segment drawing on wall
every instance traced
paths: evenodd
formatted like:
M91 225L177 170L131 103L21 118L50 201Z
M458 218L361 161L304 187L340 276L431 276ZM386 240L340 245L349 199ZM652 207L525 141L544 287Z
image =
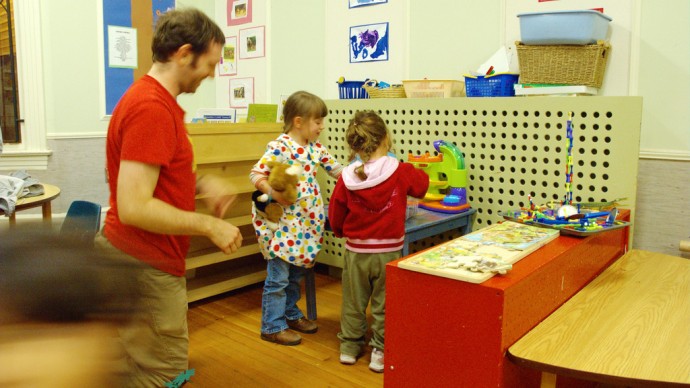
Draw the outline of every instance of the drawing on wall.
M229 94L230 108L247 108L250 103L254 103L254 79L252 76L247 78L242 78L230 79L229 86Z
M388 22L382 23L365 25L350 27L350 32L349 36L350 44L350 63L376 61L387 61L389 56L388 39Z
M226 41L222 51L222 55L220 61L218 65L219 69L219 75L224 76L237 75L237 36L232 36L230 37L226 37Z
M155 26L160 16L161 16L166 12L175 8L175 0L151 0L151 5L153 13L153 25Z
M349 8L353 8L363 6L387 3L388 0L349 0Z
M137 30L133 28L109 25L108 28L108 37L109 67L118 68L128 68L135 69L138 67L137 58Z
M252 0L227 0L227 25L230 26L244 24L252 22Z
M239 59L247 59L263 57L265 56L265 26L260 26L256 27L239 30Z

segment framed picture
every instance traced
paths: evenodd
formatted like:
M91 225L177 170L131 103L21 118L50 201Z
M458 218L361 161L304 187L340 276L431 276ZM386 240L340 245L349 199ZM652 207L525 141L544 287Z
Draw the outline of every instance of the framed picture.
M349 41L350 45L350 63L377 61L387 61L389 56L388 38L389 32L388 30L389 22L382 23L356 26L350 27Z
M231 26L244 24L252 22L252 0L227 0L227 25Z
M230 37L226 37L226 41L222 51L222 55L220 61L218 65L219 69L219 76L229 76L237 74L237 38L235 35Z
M260 26L239 30L239 59L247 59L263 57L265 56L265 26Z
M254 77L249 77L247 78L240 78L230 79L229 86L229 93L230 108L248 108L249 104L254 102Z
M387 3L388 0L349 0L349 8L361 7L362 6L373 5L378 4Z

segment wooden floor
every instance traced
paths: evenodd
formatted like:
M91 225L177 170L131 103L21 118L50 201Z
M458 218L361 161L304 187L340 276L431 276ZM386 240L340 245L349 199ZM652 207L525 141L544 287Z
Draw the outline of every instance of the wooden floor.
M260 340L261 302L262 284L256 285L190 304L188 316L190 341L190 368L195 369L195 374L185 386L194 387L381 387L383 383L383 374L374 373L368 369L370 349L351 367L339 363L339 341L336 336L340 326L341 284L339 280L317 272L316 277L318 322L319 330L316 334L302 334L302 344L295 346L282 346ZM302 299L298 304L306 315L304 292Z

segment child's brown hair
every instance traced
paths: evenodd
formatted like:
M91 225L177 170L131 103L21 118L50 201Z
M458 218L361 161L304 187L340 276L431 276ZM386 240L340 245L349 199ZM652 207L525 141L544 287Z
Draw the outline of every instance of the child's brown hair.
M385 140L389 151L392 147L392 142L386 125L382 118L375 112L371 110L365 111L357 111L351 120L345 135L346 141L351 151L349 157L349 161L353 161L358 154L362 160L362 165L356 168L355 172L360 179L364 180L368 177L364 171L364 165L370 158L371 154L375 152Z
M302 117L306 119L319 118L323 118L327 116L328 110L324 101L319 97L311 93L304 91L298 91L289 96L283 108L283 121L284 119L283 133L287 133L292 129L294 118L298 117Z

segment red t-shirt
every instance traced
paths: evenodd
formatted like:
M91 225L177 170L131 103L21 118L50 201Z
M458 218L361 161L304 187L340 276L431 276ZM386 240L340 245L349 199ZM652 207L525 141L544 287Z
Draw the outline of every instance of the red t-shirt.
M106 149L108 177L110 190L109 209L106 216L104 234L113 245L124 252L158 269L176 276L183 276L185 272L185 259L190 243L190 236L156 234L135 227L122 224L119 218L117 204L117 184L121 159L160 166L160 173L153 196L181 210L195 211L195 174L193 170L193 152L184 123L184 112L173 97L160 83L150 76L146 75L133 84L123 96L115 108L109 124Z

